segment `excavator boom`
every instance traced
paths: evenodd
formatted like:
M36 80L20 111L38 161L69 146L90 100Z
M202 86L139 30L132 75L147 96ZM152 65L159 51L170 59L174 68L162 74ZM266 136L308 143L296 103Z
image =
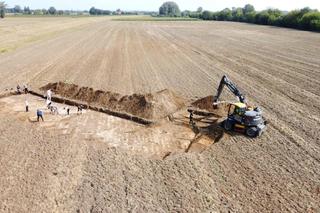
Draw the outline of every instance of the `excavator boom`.
M213 105L217 104L220 97L224 88L224 86L227 86L230 91L238 98L241 103L246 103L246 99L245 97L233 82L225 75L224 75L221 80L219 86L217 90L217 93L213 100L214 101Z

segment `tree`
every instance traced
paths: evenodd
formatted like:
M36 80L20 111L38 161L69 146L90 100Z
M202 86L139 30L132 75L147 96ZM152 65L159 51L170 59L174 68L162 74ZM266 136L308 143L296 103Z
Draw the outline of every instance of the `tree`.
M29 7L24 7L24 14L31 14L31 11Z
M218 16L218 20L223 21L228 21L232 20L232 12L229 8L225 8L225 9L220 12L219 12Z
M5 16L5 12L6 8L7 4L6 6L5 2L0 2L0 18L4 18Z
M89 11L89 14L92 15L96 15L96 11L95 7L91 7Z
M269 15L267 11L261 11L261 12L257 14L255 18L255 22L259 24L266 25L269 23Z
M240 8L232 8L232 19L235 21L240 21L240 22L244 20L244 18L243 9L239 7Z
M116 12L117 15L121 15L122 13L121 9L117 9Z
M255 21L256 16L256 12L254 11L249 13L248 13L245 15L243 20L246 22L250 23L254 23Z
M277 9L268 9L267 11L269 15L268 22L269 25L276 25L276 26L280 25L282 15L283 15L281 11Z
M197 9L197 13L202 13L203 9L204 8L200 7Z
M246 4L243 9L243 13L245 14L250 13L255 11L255 9L253 5L247 4Z
M214 20L215 18L214 13L206 10L206 12L205 10L202 14L202 19L207 20Z
M194 12L190 12L189 15L190 18L199 18L197 19L202 18L202 13Z
M48 10L48 13L51 15L55 15L56 13L56 9L54 7L50 7Z
M182 12L181 15L181 16L186 17L190 17L191 11L187 10L186 10Z
M43 15L43 14L42 10L38 9L37 9L35 10L34 11L34 15Z
M176 17L181 16L181 13L178 5L174 2L165 2L159 9L159 13L161 16L165 16Z
M93 7L91 9L90 7L89 14L92 15L110 15L112 12L108 10L95 9L97 8ZM117 15L119 11L117 13L115 10L114 15ZM121 13L121 10L120 11Z
M48 13L47 8L46 10L45 8L41 10L43 15L49 14Z
M15 5L14 8L14 13L21 13L22 11L21 6L17 5Z

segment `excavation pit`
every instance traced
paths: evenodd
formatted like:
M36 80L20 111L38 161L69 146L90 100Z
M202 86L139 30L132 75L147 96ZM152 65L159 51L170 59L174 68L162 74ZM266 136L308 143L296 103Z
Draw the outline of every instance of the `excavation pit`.
M189 115L186 108L182 104L178 105L182 109L177 109L177 105L171 103L166 94L173 94L166 90L158 93L145 95L144 97L153 98L158 94L158 99L164 94L163 100L173 109L178 110L174 112L168 111L165 113L172 113L165 118L157 120L157 122L146 126L126 119L89 109L85 110L81 115L77 114L77 107L61 103L52 102L58 109L59 115L52 115L46 107L46 103L44 98L30 94L24 95L17 95L6 97L0 99L0 113L10 114L18 118L19 122L25 122L33 128L43 128L51 134L62 134L71 139L85 140L89 143L104 143L110 146L137 156L154 159L169 159L173 156L190 152L202 152L222 138L224 134L218 125L219 118L213 116L204 118L196 117L197 129L189 125ZM40 108L45 112L44 117L44 122L36 122L36 110ZM99 91L98 98L94 99L90 97L91 103L102 103L103 98L101 94L112 94ZM128 100L134 100L133 103L138 103L136 97L142 96L124 96ZM70 87L74 98L79 94L79 90L73 90L77 87ZM70 93L63 93L53 87L53 91L62 95L71 96ZM114 100L123 103L123 96L118 95ZM25 99L29 102L29 112L25 112ZM88 100L90 96L82 96L81 101ZM70 115L67 115L66 108L70 107ZM96 94L96 91L88 89L92 94ZM147 98L147 103L142 105L142 108L149 104ZM158 108L154 107L153 110L161 108L158 104ZM179 98L174 100L184 100ZM84 99L83 97L88 97L88 99Z
M86 87L81 87L77 85L73 84L69 84L61 82L55 83L50 83L42 87L41 89L43 93L49 89L51 89L55 94L69 99L76 100L83 102L91 106L100 107L117 112L125 113L145 119L151 120L155 121L166 117L185 107L187 102L182 98L177 95L173 92L169 90L164 90L154 93L143 94L121 95L121 94L108 91L96 90L92 88Z

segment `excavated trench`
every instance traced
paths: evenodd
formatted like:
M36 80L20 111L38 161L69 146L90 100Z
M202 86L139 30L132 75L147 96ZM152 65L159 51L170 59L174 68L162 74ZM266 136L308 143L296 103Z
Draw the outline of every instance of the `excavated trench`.
M147 121L146 123L151 123L157 120L162 119L172 114L186 106L187 101L169 90L163 90L155 93L141 94L123 95L109 91L95 90L93 88L83 87L73 84L68 84L61 82L50 83L40 88L43 92L51 89L55 95L56 99L60 99L63 101L72 100L74 104L81 104L90 108L116 116L129 118L134 117Z
M44 100L47 89L53 91L52 101L63 105L76 106L82 105L87 109L95 111L128 120L140 124L147 125L146 128L122 123L114 123L112 132L102 127L102 132L98 131L94 134L103 139L117 144L116 146L124 147L128 145L133 147L127 149L139 151L140 148L135 148L134 146L140 147L151 152L149 156L157 156L161 159L166 159L171 156L183 152L201 152L205 150L213 144L219 142L225 135L223 130L219 125L221 118L225 116L227 112L227 106L223 105L217 109L212 108L212 96L202 98L193 102L184 99L173 92L168 90L163 90L155 93L124 95L108 91L96 90L86 87L81 87L77 85L59 82L48 84L42 87L37 91L30 91L30 94L40 97ZM196 109L193 123L189 122L188 106ZM116 126L129 125L128 128L132 128L130 135L122 129ZM7 97L16 93L8 92L0 96L1 97ZM132 141L132 143L127 144L128 141ZM139 153L144 155L147 153Z

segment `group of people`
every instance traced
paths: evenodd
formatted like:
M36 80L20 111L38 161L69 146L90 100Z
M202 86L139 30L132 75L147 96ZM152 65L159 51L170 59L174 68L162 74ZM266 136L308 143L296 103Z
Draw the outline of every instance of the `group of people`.
M21 87L20 87L19 83L16 88L17 89L17 93L20 94L24 93L27 94L29 93L29 86L26 84L25 84Z
M50 110L51 114L55 115L59 114L59 112L58 107L52 105L52 92L49 88L49 91L48 89L45 96L46 98L46 104L48 109ZM37 120L39 123L40 119L43 121L44 121L44 111L41 109L37 109L36 113L37 117ZM84 107L83 105L78 105L77 108L77 114L82 114ZM25 108L26 112L29 112L29 103L27 99L25 101ZM69 114L70 116L70 107L68 106L63 108L68 116Z

